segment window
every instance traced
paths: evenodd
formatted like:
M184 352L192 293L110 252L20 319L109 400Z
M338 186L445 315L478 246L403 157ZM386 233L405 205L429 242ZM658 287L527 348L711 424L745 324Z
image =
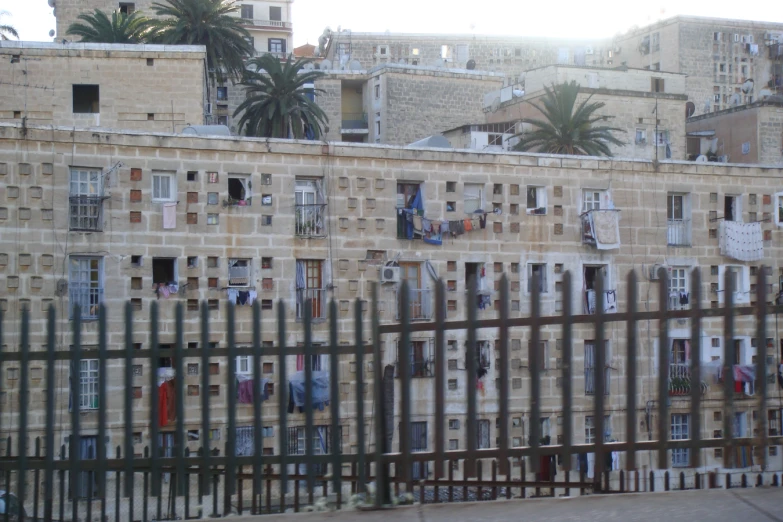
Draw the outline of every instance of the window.
M407 219L407 213L398 209L408 209L418 214L423 207L423 202L420 196L420 183L413 183L397 182L397 188L396 202L397 214L397 238L404 239L413 239L414 233L412 224Z
M388 56L389 52L389 49L387 45L380 45L382 46L378 46L378 54L381 56Z
M79 408L82 410L90 410L99 408L98 399L98 359L81 360L80 378Z
M217 87L217 100L220 101L227 101L228 99L228 87L224 86L222 86Z
M651 38L652 46L652 50L653 52L661 50L660 49L660 33L657 32L652 34L652 40Z
M73 90L72 94L73 98L73 113L100 113L99 92L99 85L73 85Z
M228 177L228 204L236 206L250 206L252 195L252 183L249 175L242 175L230 174Z
M497 133L488 133L488 146L494 146L502 148L503 144L503 134Z
M135 12L135 3L128 3L120 2L119 5L119 9L120 13L127 15L129 15Z
M595 340L585 340L584 346L585 346L584 360L585 374L585 394L590 395L595 394L595 377L596 363ZM604 348L605 352L604 385L604 394L609 396L610 392L611 370L608 365L610 357L609 350L609 342L605 340Z
M781 424L781 419L783 411L779 409L769 409L768 412L768 436L780 436L783 432L783 427Z
M742 198L738 195L724 195L724 219L727 221L735 221L742 222Z
M690 414L671 414L671 440L685 440L690 438L689 432L690 418ZM689 465L689 449L672 449L672 467L684 467Z
M274 53L286 53L286 40L282 39L272 38L268 38L268 51Z
M311 318L321 318L325 317L324 293L323 268L323 260L304 260L298 259L296 262L296 274L297 318L304 318L304 312L307 301L310 300L311 312Z
M602 203L606 198L606 192L601 190L584 190L583 193L583 206L582 211L586 212L590 210L596 210L602 208ZM604 203L604 207L606 206Z
M82 319L98 319L98 308L103 299L103 269L101 257L81 256L69 256L69 290L70 306L79 305Z
M410 450L412 452L422 452L427 450L427 421L422 421L418 422L410 422L411 429ZM428 474L428 463L424 462L412 462L412 476L413 480L422 480L427 478Z
M254 426L236 426L235 455L240 456L253 456L255 452L255 441ZM262 436L265 436L263 432L267 427L262 428Z
M253 13L254 6L252 5L247 4L243 4L240 11L241 17L242 19L246 19L251 20L254 18Z
M69 205L69 220L70 230L101 231L103 222L102 215L103 188L101 171L97 170L72 168L70 172Z
M351 52L351 43L338 43L337 48L337 54L340 59L346 59L350 56Z
M536 214L541 215L546 214L547 196L545 187L537 186L527 186L527 214Z
M152 269L153 283L165 285L173 284L177 284L178 271L177 258L153 258L152 263Z
M491 349L489 341L477 341L476 347L477 367L482 369L489 370L491 363Z
M379 99L380 97L380 92L381 90L380 85L375 85L374 87L374 91L375 99Z
M295 201L296 205L295 224L295 235L309 237L319 237L325 235L325 200L322 192L320 180L297 179L295 182Z
M690 199L688 194L669 193L667 196L667 222L668 226L667 241L669 245L680 246L689 246L691 243L690 233L691 229L690 224Z
M410 351L411 377L433 377L434 363L432 356L432 347L434 343L434 339L428 340L414 340L410 342ZM399 348L399 339L397 345L397 376L400 377L402 376L399 371L399 363L400 359Z
M381 124L380 120L376 120L378 121L375 121L375 133L378 137L380 135L381 131Z
M773 205L775 205L774 214L775 218L775 222L778 227L783 227L783 192L779 192L774 195Z
M95 471L80 471L76 480L72 480L72 483L70 493L71 497L82 498L89 498L91 492L94 498L98 493L97 476ZM92 460L97 458L98 442L97 436L89 436L81 435L79 438L79 446L77 450L82 460Z
M477 437L478 449L490 449L490 420L486 419L482 419L478 421L478 430Z
M278 6L270 6L269 9L269 20L272 21L282 21L282 8Z
M236 374L241 375L252 375L252 361L251 356L236 356Z
M228 263L228 287L247 287L251 286L252 276L252 260L248 258L229 258Z
M452 59L452 55L453 51L452 47L448 45L442 45L441 48L441 58L445 61L449 61Z
M176 183L176 174L169 172L153 172L152 179L153 183L152 192L152 201L167 202L176 201L177 194Z
M734 303L750 303L750 270L748 266L734 265L720 265L718 273L718 298L719 302L724 302L725 294L725 274L728 272L733 284L734 292Z
M716 41L721 41L722 39L722 33L720 32L714 32L713 35L713 40Z
M469 214L473 213L477 210L483 209L484 193L484 184L464 183L464 211Z
M669 309L674 310L687 309L689 302L688 280L687 278L688 272L686 267L671 267L669 270Z
M310 443L314 455L323 455L331 453L332 449L331 445L332 443L331 428L329 425L315 425ZM288 453L291 455L305 455L307 451L307 443L305 430L304 426L288 428ZM315 475L320 476L324 475L327 469L327 463L314 464L315 471ZM300 464L298 472L301 474L306 474L306 464ZM342 436L337 438L342 442ZM338 447L337 452L343 449Z
M646 144L646 130L642 129L636 129L635 142L637 145L641 145Z
M655 93L661 93L665 92L664 87L664 79L660 78L652 78L651 81L651 91Z
M544 370L548 369L548 341L540 341L538 354L539 360L539 370ZM528 341L528 360L531 361L532 359L532 341ZM532 369L532 363L531 366Z
M532 293L533 289L533 281L535 276L538 276L539 288L540 293L547 293L548 289L547 280L547 273L546 264L530 263L528 265L528 293Z
M596 440L595 435L594 416L585 416L585 444L595 444ZM611 438L611 416L605 414L604 419L604 440Z

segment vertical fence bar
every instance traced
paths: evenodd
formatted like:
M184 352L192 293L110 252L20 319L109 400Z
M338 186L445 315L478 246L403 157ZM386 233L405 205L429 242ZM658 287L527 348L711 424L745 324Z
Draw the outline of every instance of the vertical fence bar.
M467 410L466 441L467 457L464 463L464 478L476 477L476 455L478 430L477 415L477 395L478 373L476 324L477 320L477 287L478 281L476 276L472 276L469 281L466 307L468 324L466 355L466 362L467 374L466 378L467 396Z
M384 502L388 500L388 483L383 460L383 456L385 445L385 417L383 397L383 382L382 378L383 366L381 359L381 343L379 331L378 288L378 283L371 283L371 298L372 302L371 315L371 325L372 331L371 335L373 346L373 363L374 367L373 374L375 419L373 423L375 430L374 436L375 442L375 450L374 454L376 490L375 499L375 508L381 508Z
M412 465L407 457L410 453L412 436L411 429L411 399L410 395L411 377L410 333L409 329L410 321L410 289L407 281L403 281L400 293L400 308L401 322L403 330L398 345L398 357L401 398L400 406L401 418L399 438L400 444L400 453L406 457L395 463L395 477L401 477L406 485L406 492L411 493ZM398 472L399 465L402 474Z
M202 497L208 494L210 482L210 437L211 433L210 428L209 393L210 389L209 385L210 381L209 358L209 311L207 301L202 301L201 307L201 409L202 434L203 438L201 449L201 477L199 481L199 505L203 506Z
M571 320L572 316L572 276L570 271L566 271L563 276L563 290L562 313L564 320L562 326L562 355L563 359L562 370L563 416L563 462L567 478L571 468L571 458L573 435L573 387L572 383L573 365L573 341Z
M733 431L734 423L734 377L733 366L735 358L734 337L734 281L728 269L724 274L724 335L723 388L724 400L723 423L724 451L724 467L729 468L734 467L734 435Z
M445 391L446 381L445 344L445 334L444 327L446 310L444 304L445 297L444 286L442 279L437 279L435 293L435 341L434 374L435 380L434 391L435 415L434 419L435 427L434 433L435 437L435 480L443 478L443 469L445 450Z
M500 280L500 307L499 314L501 324L499 330L499 356L500 363L499 372L500 384L498 402L498 407L500 423L499 430L499 473L508 477L510 471L508 457L509 442L508 438L509 396L509 334L508 330L509 310L509 282L505 272ZM439 417L441 424L443 423L443 417ZM495 469L493 464L493 475Z
M629 317L626 324L627 344L627 356L626 363L627 367L626 396L626 437L629 447L626 456L626 468L629 472L636 469L637 415L636 403L637 397L637 360L638 354L637 323L636 319L638 295L637 282L637 276L635 270L631 270L627 277L627 292L626 309Z
M290 394L290 387L287 382L286 369L286 316L285 303L281 298L278 302L278 383L278 404L279 442L280 464L280 501L281 513L285 513L285 495L287 491L287 465L288 443L287 418L286 414L287 408L287 390ZM270 508L269 488L270 481L267 480L267 507Z
M659 268L658 304L659 308L658 321L659 332L658 361L658 409L659 413L658 420L658 469L668 469L668 462L667 442L669 437L670 423L668 403L669 349L669 334L667 313L668 309L668 297L669 291L668 270L664 267Z
M185 381L184 362L184 340L183 307L182 302L176 304L175 311L176 333L174 362L176 379L176 396L175 401L176 417L175 464L176 468L175 481L176 489L175 498L184 494L186 482L184 456L184 450L187 445L184 429L184 399L183 395L185 390L184 381ZM208 434L202 434L203 437L208 437ZM176 512L172 515L176 516Z
M701 412L700 408L701 394L701 355L702 351L701 332L701 320L702 316L701 301L701 273L697 266L691 273L691 324L691 350L690 359L691 387L690 392L691 430L690 435L691 445L689 465L695 469L701 466L700 460L701 451L698 444L701 439Z
M601 490L601 478L605 468L604 448L605 436L605 423L604 419L605 405L605 394L607 383L605 378L606 370L605 314L605 308L604 293L607 275L602 273L598 277L596 287L596 310L594 360L594 416L595 440L595 461L594 484Z
M78 501L79 487L81 483L79 472L81 463L80 444L80 377L82 353L81 338L81 307L77 304L73 307L72 362L70 383L71 411L71 417L72 431L69 439L70 447L69 451L70 469L70 486L72 499L72 520L78 520Z
M54 305L49 305L47 312L47 363L46 386L46 421L45 444L45 475L44 498L44 519L48 522L52 520L53 516L54 492L54 471L55 449L54 445L55 375L55 331L56 319ZM3 341L0 337L0 347Z
M98 395L98 420L97 469L98 494L100 499L101 520L106 520L106 507L107 459L106 450L107 402L107 319L105 306L102 302L99 306L99 342Z
M261 473L263 469L263 450L262 401L266 391L262 387L262 381L261 377L262 371L261 324L261 308L257 299L253 304L253 412L254 439L253 466L253 487L252 514L260 514L260 503L256 505L257 499L261 493ZM286 391L281 382L278 387L278 394L284 395ZM278 434L282 437L283 433Z
M342 436L340 426L340 401L335 399L339 396L339 368L337 323L338 313L336 301L332 298L329 303L330 335L329 357L330 365L330 379L331 395L333 399L330 403L331 421L331 449L333 490L337 495L339 509L341 502L342 463L341 444ZM361 302L357 303L359 311L355 326L360 334L361 314ZM357 405L362 399L360 395L357 399ZM361 426L360 418L357 418L357 424ZM361 371L357 365L357 372Z
M150 361L150 432L151 436L150 445L150 469L152 478L151 489L151 495L161 497L161 477L159 460L160 456L159 450L160 444L160 419L158 378L160 362L160 350L158 332L158 302L152 301L150 308L150 346L151 350Z
M532 324L531 329L531 338L529 348L529 368L531 379L531 411L530 428L531 466L534 474L539 472L539 449L541 442L541 425L540 421L541 415L540 370L542 365L540 349L540 277L537 273L531 279L530 299Z
M228 354L226 378L227 382L227 392L228 428L226 446L226 461L224 491L224 507L223 511L224 517L230 513L231 505L231 499L235 489L236 473L236 415L237 395L236 372L237 358L235 336L235 305L229 301L227 309L227 321L226 325L227 331Z
M365 391L364 374L364 351L362 307L362 301L357 298L355 302L354 310L355 316L355 340L356 350L355 354L356 362L356 419L358 462L358 486L355 492L362 493L366 491L365 433L365 415L364 410L365 404L364 389Z
M124 310L125 326L125 364L124 368L125 374L124 415L124 449L125 453L124 460L125 475L124 480L124 495L128 500L128 519L133 521L134 485L133 458L134 454L133 447L133 417L132 394L127 392L133 388L133 334L132 330L133 312L131 303L126 301ZM119 512L119 505L114 508Z
M308 501L309 505L313 503L315 486L314 475L314 469L312 461L314 453L313 443L314 437L314 423L312 389L313 389L312 375L313 369L312 358L313 360L312 329L312 300L305 300L304 311L304 369L305 379L304 383L305 387L304 395L305 421L305 446Z
M29 317L30 311L27 306L22 306L22 315L20 353L20 360L19 423L18 442L17 495L20 505L24 506L26 498L27 453L29 394L29 358L30 354L29 337Z
M758 431L761 439L762 470L768 469L768 447L769 443L767 403L768 393L767 360L766 324L767 304L767 266L761 266L758 271L757 281L756 310L756 325L757 353L757 370L756 375L760 376L761 391L759 399Z
M33 491L33 502L34 504L32 521L38 522L39 504L40 490L39 492L40 484L40 472L37 467L34 472ZM40 437L36 437L35 442L35 454L36 460L40 460L41 454L41 441Z
M3 353L2 346L3 348L3 336L4 316L4 312L0 309L0 375L2 375L3 361L2 353ZM4 392L6 388L5 383L5 379L0 379L0 393ZM0 426L2 426L2 401L0 401Z

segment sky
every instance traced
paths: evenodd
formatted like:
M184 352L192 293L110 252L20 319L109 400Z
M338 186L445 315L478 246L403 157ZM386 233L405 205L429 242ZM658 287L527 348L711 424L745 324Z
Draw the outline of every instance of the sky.
M562 0L555 2L520 0L492 0L476 3L457 0L393 0L389 2L374 0L294 0L293 9L294 44L316 43L325 27L348 29L358 32L385 32L460 33L588 38L606 38L625 31L635 25L642 26L650 22L680 14L776 22L783 23L783 0L760 1L749 4L735 0L660 0ZM10 12L1 20L16 27L22 40L51 41L48 34L56 24L47 0L0 0L0 11Z

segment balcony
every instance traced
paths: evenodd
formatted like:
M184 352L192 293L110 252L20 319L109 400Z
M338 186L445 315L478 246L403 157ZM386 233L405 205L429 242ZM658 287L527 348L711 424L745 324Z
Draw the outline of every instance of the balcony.
M69 229L72 231L93 231L98 232L102 231L102 202L104 198L101 196L88 196L78 195L69 197L70 218Z
M409 317L411 321L427 321L433 319L433 295L431 290L427 289L409 289L409 300L408 304L409 308ZM398 292L397 320L400 320L402 316L402 311L401 307L402 303L401 288Z
M306 289L297 289L296 312L297 319L303 319L307 305L311 306L311 319L326 319L326 289L318 289L306 288Z
M580 215L582 230L582 243L591 245L600 250L615 249L620 248L619 217L619 210L613 209L593 209L585 212Z
M420 358L415 358L411 360L411 378L425 378L434 376L434 370L435 366L433 357L424 357ZM395 377L400 379L401 375L400 369L401 368L399 359L395 363Z
M682 219L678 220L674 219L668 219L667 238L667 243L671 246L691 246L691 224L690 220Z
M690 362L685 362L683 363L673 363L669 365L669 380L668 378L669 395L674 396L689 395L691 390L691 385Z
M306 204L304 205L296 205L295 212L295 235L298 237L307 237L312 238L325 237L325 228L324 221L326 204Z
M242 18L242 23L252 29L267 29L291 31L292 27L292 23L278 20L252 19L250 18Z
M98 318L99 306L103 300L103 296L104 292L103 288L96 288L72 287L69 291L70 307L72 316L73 307L78 304L80 307L80 315L82 320L93 320Z
M364 134L369 132L368 127L368 119L366 113L343 113L341 123L341 133L346 134Z

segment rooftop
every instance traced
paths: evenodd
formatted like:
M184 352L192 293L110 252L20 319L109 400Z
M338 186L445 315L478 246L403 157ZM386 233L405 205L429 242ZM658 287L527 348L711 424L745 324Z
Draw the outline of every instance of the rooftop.
M723 116L734 113L765 107L774 107L783 108L783 96L777 95L764 100L759 101L726 109L720 111L708 113L686 119L688 123L693 122L702 121Z
M74 51L97 52L105 52L107 57L111 55L107 53L131 53L138 54L153 53L157 55L165 53L205 55L206 47L197 45L162 45L140 44L117 44L69 42L65 43L21 41L0 41L0 50L25 50L48 51L55 55L72 56Z

